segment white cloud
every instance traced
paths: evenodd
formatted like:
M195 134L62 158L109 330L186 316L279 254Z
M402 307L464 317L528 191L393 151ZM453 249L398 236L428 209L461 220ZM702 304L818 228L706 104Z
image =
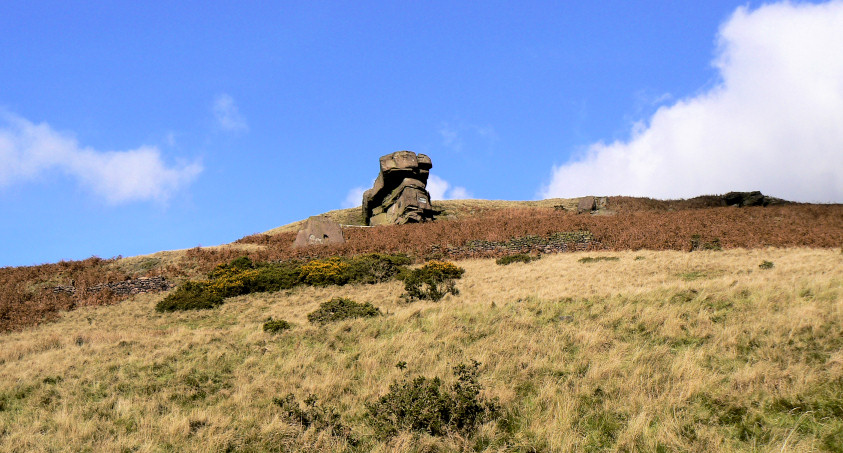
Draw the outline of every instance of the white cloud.
M430 194L432 200L465 199L471 198L471 194L463 187L459 186L452 187L449 182L435 175L431 174L429 177L426 187L427 190Z
M363 194L366 189L362 187L355 187L350 190L341 205L343 209L349 208L360 207L362 206L362 200Z
M802 201L843 202L843 1L834 1L818 5L782 3L764 6L754 10L739 8L720 29L718 52L714 64L723 80L715 87L703 93L658 109L646 123L639 123L632 129L630 140L591 144L580 159L553 168L551 182L541 192L544 197L570 197L588 194L648 196L662 198L673 198L740 190L759 190L771 195Z
M240 112L233 99L229 94L220 94L215 98L213 106L213 111L218 124L221 129L231 132L246 132L249 128L245 118Z
M80 146L73 137L53 130L47 123L36 124L10 113L0 113L0 187L35 179L47 171L56 169L74 178L81 184L110 203L115 204L133 201L166 201L173 192L193 181L203 169L198 162L169 168L162 160L160 151L156 147L146 146L126 151L100 151Z

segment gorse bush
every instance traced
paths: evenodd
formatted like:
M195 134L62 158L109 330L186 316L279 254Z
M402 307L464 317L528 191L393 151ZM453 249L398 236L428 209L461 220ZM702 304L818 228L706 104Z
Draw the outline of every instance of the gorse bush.
M450 262L444 261L431 261L420 268L404 272L400 277L404 281L406 293L401 296L406 300L410 301L421 299L436 301L440 300L448 293L458 296L459 292L455 285L455 280L460 278L466 270Z
M229 263L216 266L208 275L209 281L209 289L222 297L231 297L258 292L277 291L283 289L289 289L297 285L300 279L300 264L296 262L268 263L255 263L247 257L242 257L234 260Z
M373 284L386 281L398 275L412 261L405 255L370 254L352 258L333 257L324 259L318 259L303 263L296 261L273 263L257 263L246 257L237 258L228 263L217 265L208 274L208 280L199 282L188 281L158 304L156 308L160 311L166 311L213 308L222 303L223 299L258 292L268 292L289 289L301 284L320 286L359 283Z
M301 266L301 281L306 284L316 286L326 286L331 284L338 285L344 285L349 281L348 272L349 266L345 259L338 257L332 257L330 258L313 260Z
M523 253L518 253L520 254L509 255L496 259L496 264L501 265L507 265L518 262L524 263L528 263L532 261L540 258L540 256L533 256L529 254Z
M322 303L318 309L308 314L308 320L312 323L321 325L346 319L365 317L372 317L381 315L381 311L370 303L359 303L347 298L337 297L327 302Z
M373 403L367 404L367 417L376 435L381 438L389 438L403 430L427 433L436 436L444 436L452 433L470 437L481 423L499 418L501 411L496 401L486 399L481 396L482 389L477 378L479 363L473 360L470 365L462 364L454 367L455 382L447 387L439 377L429 378L420 376L413 379L405 379L391 383L389 392Z
M280 333L293 327L288 321L280 319L278 320L274 320L270 317L263 325L263 331L270 333Z
M348 261L347 273L349 282L372 284L385 282L395 277L413 261L408 256L403 254L383 254L373 253L354 257Z
M156 304L156 310L160 312L183 310L210 309L215 307L223 303L223 297L210 289L207 283L188 281L181 285L173 292Z
M333 257L311 261L301 266L301 281L306 284L317 286L336 285L343 285L349 283L358 283L373 284L387 281L394 277L403 269L412 262L411 258L401 254L392 255L372 253L351 258Z

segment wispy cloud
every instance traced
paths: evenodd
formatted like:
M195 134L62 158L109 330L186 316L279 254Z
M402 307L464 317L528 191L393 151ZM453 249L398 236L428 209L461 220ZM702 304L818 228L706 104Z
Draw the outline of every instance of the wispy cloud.
M246 119L240 112L233 98L227 94L220 94L215 98L213 106L213 112L218 125L222 130L230 132L247 132L249 128Z
M55 131L46 123L36 124L11 113L1 112L0 120L0 187L35 179L49 170L58 170L76 179L78 183L112 204L140 201L165 201L177 190L191 183L203 169L198 162L169 167L163 162L160 150L153 146L142 146L136 149L124 151L98 151L88 147L83 147L70 135Z
M341 205L343 209L357 207L361 207L363 194L367 189L362 187L356 187L349 190L346 197L343 201Z
M490 125L483 126L460 124L455 124L444 122L440 125L438 132L442 140L442 146L458 153L464 151L467 141L470 147L475 148L482 147L487 148L492 144L496 142L499 138L494 128Z
M426 188L430 194L432 200L464 199L468 199L472 197L466 188L459 186L452 186L452 184L436 175L430 174Z
M578 196L586 194L618 194L672 198L739 190L761 190L772 195L803 201L843 201L843 31L843 2L836 1L817 5L787 2L763 6L757 9L739 8L720 29L718 52L713 64L719 71L721 82L705 92L659 108L649 119L634 126L629 140L591 144L579 159L553 168L551 182L541 190L541 196Z

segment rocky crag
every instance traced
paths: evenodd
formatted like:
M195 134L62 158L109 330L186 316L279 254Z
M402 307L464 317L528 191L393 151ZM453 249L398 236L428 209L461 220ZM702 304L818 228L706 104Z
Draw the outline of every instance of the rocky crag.
M417 154L411 151L398 151L379 158L380 170L373 187L364 193L362 203L363 217L366 225L402 224L422 222L433 219L435 212L431 204L430 195L425 188L432 165L431 159L423 154Z

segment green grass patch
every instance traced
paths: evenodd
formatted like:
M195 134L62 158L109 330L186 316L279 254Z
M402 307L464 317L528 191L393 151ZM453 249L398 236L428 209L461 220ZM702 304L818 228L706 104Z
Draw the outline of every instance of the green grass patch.
M595 257L584 257L579 259L578 262L583 263L589 263L605 261L619 261L619 257L603 256L599 256Z

